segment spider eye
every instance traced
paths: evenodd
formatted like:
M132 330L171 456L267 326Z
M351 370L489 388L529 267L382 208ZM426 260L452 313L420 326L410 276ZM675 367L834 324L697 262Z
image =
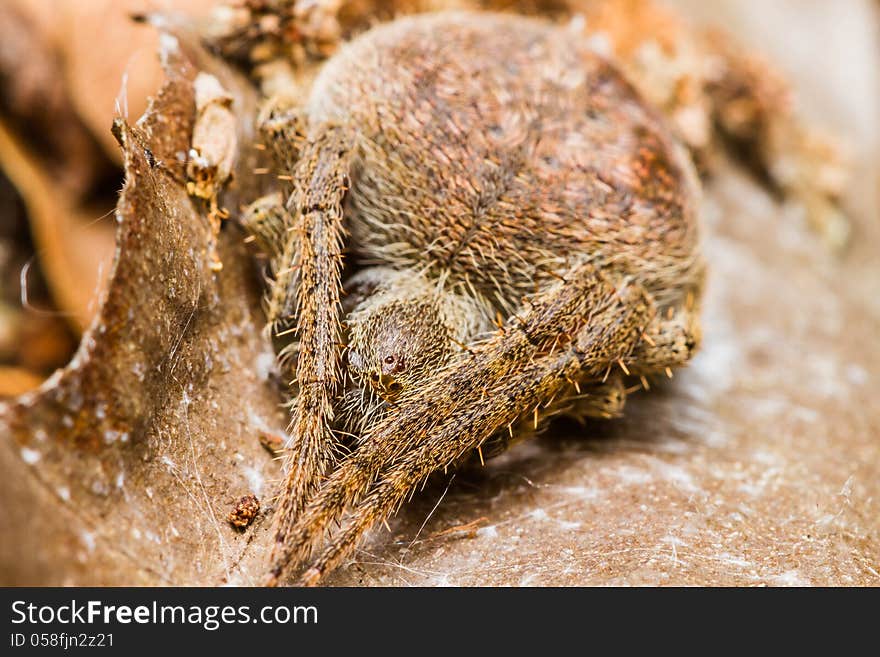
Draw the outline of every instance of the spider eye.
M371 380L375 382L378 382L380 378L380 376L376 373L374 373L370 375Z
M385 357L384 362L389 365L394 363L395 362L395 358L393 355L389 355Z

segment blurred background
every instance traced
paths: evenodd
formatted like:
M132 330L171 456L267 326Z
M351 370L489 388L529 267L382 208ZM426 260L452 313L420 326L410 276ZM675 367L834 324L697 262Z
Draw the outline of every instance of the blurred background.
M136 120L144 111L148 96L156 91L161 81L155 30L130 20L136 10L184 8L197 17L213 3L207 0L151 3L109 0L4 0L0 5L0 396L15 395L37 386L46 376L69 361L81 334L95 312L98 293L112 263L115 228L113 210L123 182L120 151L109 130L117 112Z

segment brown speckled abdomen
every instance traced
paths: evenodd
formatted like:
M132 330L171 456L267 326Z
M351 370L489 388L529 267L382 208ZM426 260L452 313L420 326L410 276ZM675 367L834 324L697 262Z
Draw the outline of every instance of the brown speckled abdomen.
M312 120L350 123L358 136L357 159L345 214L352 233L351 247L362 261L398 265L431 264L471 283L504 305L529 291L551 270L561 271L576 258L590 258L634 275L663 299L672 300L699 277L697 206L699 191L686 153L673 141L661 120L614 67L579 43L577 36L551 24L521 17L452 13L404 19L375 29L352 42L323 69L315 84L307 110Z

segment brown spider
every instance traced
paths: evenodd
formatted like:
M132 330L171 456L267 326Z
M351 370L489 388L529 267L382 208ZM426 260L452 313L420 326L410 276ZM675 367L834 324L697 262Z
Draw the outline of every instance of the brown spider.
M270 584L303 566L299 583L313 584L347 557L367 530L396 510L425 478L472 455L491 456L559 413L606 418L621 413L629 384L686 364L700 343L698 314L705 270L700 254L699 184L691 156L705 146L676 124L673 110L654 106L577 31L532 18L460 12L402 18L373 29L348 43L324 65L300 106L271 102L260 121L263 133L293 184L288 201L278 194L257 201L245 215L245 224L271 259L272 284L267 303L269 324L276 336L294 335L280 357L296 361L287 474L277 507ZM722 113L733 102L762 100L749 85L735 93L719 82L710 114ZM791 184L773 179L785 192L822 197L821 190L805 184L809 171ZM351 514L323 551L309 563L312 549L348 510ZM778 147L753 136L754 148L766 155ZM745 75L742 64L727 56L730 72ZM650 87L647 76L637 79L639 89ZM339 457L342 443L352 451Z

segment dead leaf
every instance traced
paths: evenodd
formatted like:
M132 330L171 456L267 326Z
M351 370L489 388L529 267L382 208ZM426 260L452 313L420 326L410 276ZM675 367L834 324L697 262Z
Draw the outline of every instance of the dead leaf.
M243 495L270 496L280 469L259 443L260 432L282 432L285 421L279 390L266 379L265 361L272 362L271 347L263 337L257 276L239 233L231 226L220 234L218 249L226 267L217 274L210 268L211 225L186 192L182 166L191 143L195 109L193 82L199 69L212 63L198 47L169 36L163 41L168 79L144 120L133 126L120 121L118 131L124 151L127 181L118 208L117 252L106 295L71 364L36 391L0 408L0 434L13 438L0 443L0 498L5 500L7 526L13 529L0 544L0 569L5 583L211 583L255 581L260 571L253 565L259 552L251 542L259 527L239 535L224 519ZM255 101L248 85L220 66L212 71L230 92L243 126L253 121ZM239 165L253 168L252 153L238 156ZM244 173L236 177L242 185L254 177Z

